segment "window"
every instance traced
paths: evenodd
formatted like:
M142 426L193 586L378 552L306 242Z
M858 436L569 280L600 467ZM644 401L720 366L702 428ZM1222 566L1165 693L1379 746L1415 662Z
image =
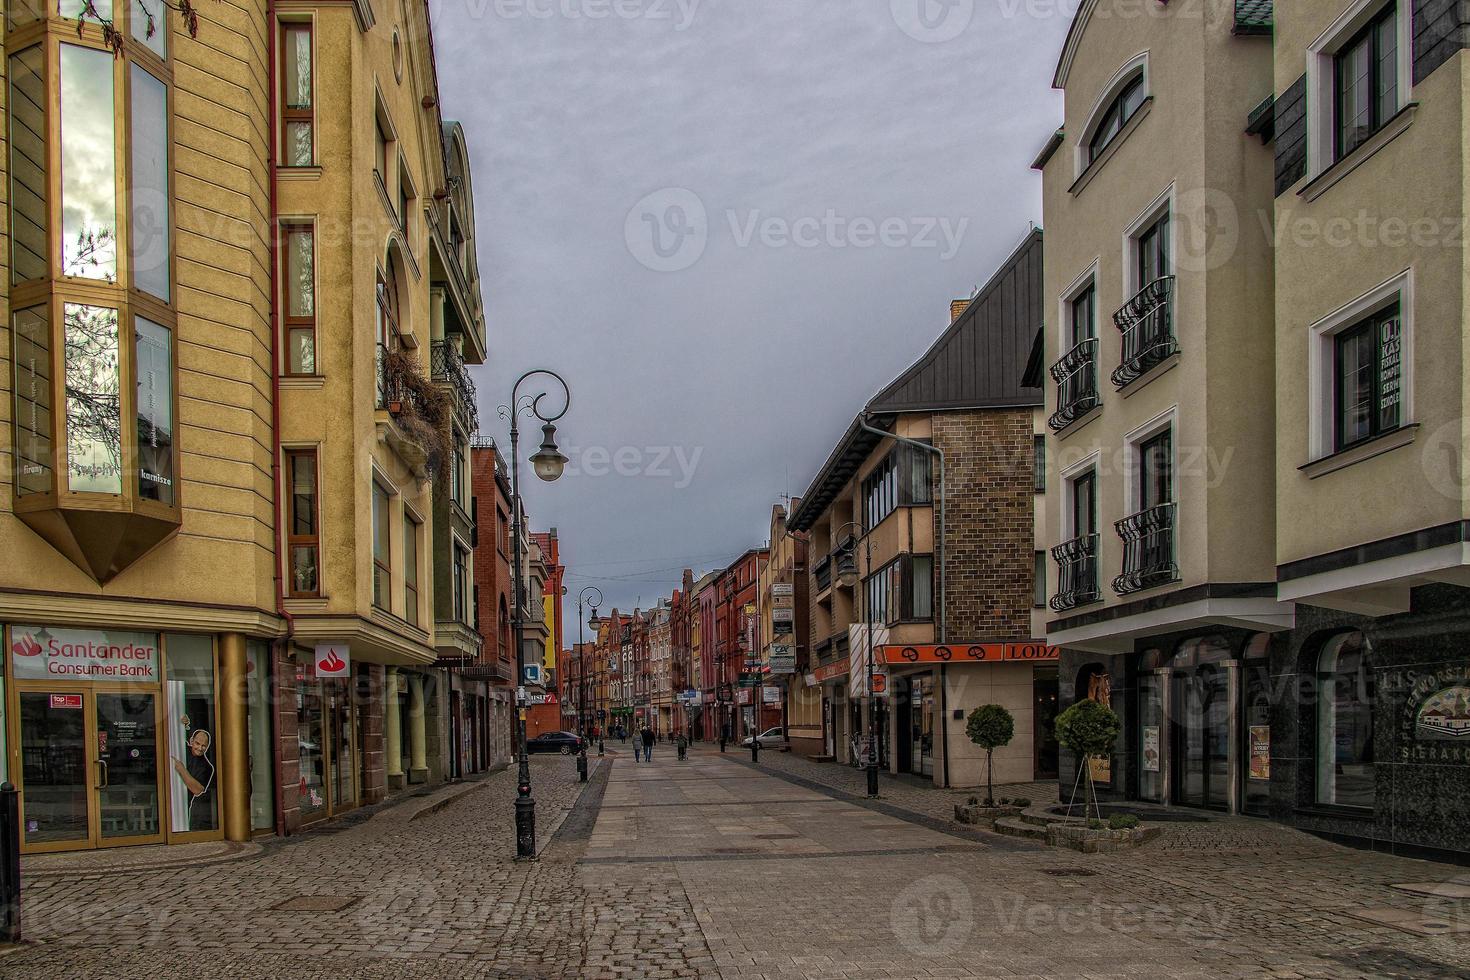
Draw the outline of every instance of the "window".
M1034 446L1034 467L1033 471L1034 481L1034 492L1039 493L1044 493L1046 489L1047 463L1045 437L1039 433L1033 436Z
M1094 282L1089 282L1069 303L1070 323L1070 346L1074 348L1085 341L1093 339L1096 335L1096 290Z
M15 312L13 319L14 401L16 472L16 492L18 496L49 492L52 487L52 414L51 333L47 306L41 306Z
M405 510L404 529L405 554L404 560L405 620L412 625L419 626L419 547L421 523Z
M164 637L167 665L167 695L173 717L178 723L169 726L169 750L174 763L168 767L173 801L169 830L176 834L219 830L217 765L219 758L215 737L219 729L216 722L214 655L213 638L207 635L168 634ZM116 750L120 759L124 751L120 745Z
M11 279L14 284L47 276L47 237L49 225L46 204L47 185L45 144L46 136L45 106L48 97L42 76L43 46L34 45L9 58L9 187Z
M287 544L289 571L289 594L293 597L315 597L321 594L319 565L320 543L317 455L313 448L286 451L286 464L289 487L287 523Z
M287 166L312 166L316 161L316 123L313 105L312 25L290 22L281 25L281 158Z
M909 618L917 620L927 620L933 618L934 590L934 564L932 555L912 555L909 562L909 575L908 592Z
M1102 152L1119 134L1127 123L1143 104L1146 98L1143 75L1141 71L1137 76L1128 81L1108 105L1099 119L1087 144L1087 152L1084 163L1088 164L1097 159Z
M863 481L863 490L865 529L871 530L898 507L898 488L897 469L893 456L890 452Z
M165 303L169 303L171 287L169 239L170 235L169 134L167 85L134 63L130 70L130 135L129 250L135 287Z
M469 594L470 584L468 568L469 560L469 552L456 541L453 548L452 586L453 590L453 614L457 622L468 624L470 620L470 598Z
M390 612L391 564L390 523L390 494L375 480L372 485L372 533L374 570L373 581L373 605Z
M120 387L119 364L121 344L117 309L66 302L63 325L67 475L67 488L74 492L117 494L123 493L121 432L118 423L120 416Z
M399 307L396 277L380 269L378 273L377 288L377 341L380 346L390 349L395 348L399 332Z
M1034 605L1039 608L1044 607L1047 601L1046 564L1046 551L1035 551L1034 556Z
M1135 261L1136 279L1133 285L1135 290L1141 290L1152 282L1170 275L1169 246L1169 214L1166 212L1135 238Z
M1090 471L1077 477L1071 481L1071 531L1074 538L1084 537L1096 533L1096 472Z
M60 45L60 86L62 275L115 282L117 274L118 209L115 146L114 58L111 52L67 43Z
M406 167L400 158L398 170L398 189L397 202L399 223L407 234L410 224L409 219L411 211L412 202L415 196L411 180L409 179Z
M1375 693L1375 684L1370 647L1360 631L1338 634L1327 642L1319 657L1316 756L1316 802L1332 805L1371 808L1375 800L1374 742L1372 709Z
M136 387L135 402L138 433L138 499L155 501L169 505L174 504L173 399L173 361L172 332L166 327L138 315L134 323Z
M933 466L931 452L913 446L905 446L903 455L907 471L905 503L918 505L932 503L933 499L932 474Z
M388 172L389 147L392 142L385 132L384 125L382 119L375 116L374 171L379 181L386 191L388 187Z
M451 499L464 510L467 504L466 496L468 484L466 468L467 454L463 440L456 436L453 441L451 464Z
M1333 339L1334 423L1334 445L1339 451L1392 430L1401 424L1402 321L1396 304L1339 333Z
M1143 511L1173 501L1172 470L1172 430L1166 429L1140 444L1138 448L1139 510Z
M1352 152L1398 111L1398 33L1395 4L1389 4L1339 50L1333 60L1334 158L1339 159Z
M862 487L865 528L870 530L900 506L925 505L933 502L932 459L927 451L902 443L893 449L864 479Z
M283 228L285 273L283 288L285 294L286 374L312 376L317 373L316 346L314 228L309 225L290 225Z

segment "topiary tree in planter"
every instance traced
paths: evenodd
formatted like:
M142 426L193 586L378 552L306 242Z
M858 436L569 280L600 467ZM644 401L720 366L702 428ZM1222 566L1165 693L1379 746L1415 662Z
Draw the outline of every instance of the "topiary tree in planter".
M1072 795L1074 801L1082 771L1086 770L1095 813L1099 819L1101 815L1092 778L1090 759L1110 756L1121 730L1121 722L1117 714L1107 705L1088 699L1078 701L1058 715L1054 723L1054 730L1059 744L1073 752L1081 760Z
M993 781L993 753L996 748L1009 744L1014 735L1014 719L1008 710L997 704L987 704L974 709L967 718L966 735L974 743L987 751L987 789L986 806L994 806Z

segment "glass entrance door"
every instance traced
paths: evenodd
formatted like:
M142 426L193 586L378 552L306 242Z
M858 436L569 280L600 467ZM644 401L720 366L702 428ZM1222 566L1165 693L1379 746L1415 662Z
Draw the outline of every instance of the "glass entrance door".
M356 753L355 720L347 685L330 680L326 683L332 755L331 765L332 779L332 807L334 813L355 807L357 803L356 780Z
M154 693L96 693L95 697L95 732L98 776L98 830L101 843L137 842L143 838L158 838L161 832L156 702Z
M1176 702L1182 709L1175 721L1175 756L1176 762L1175 801L1182 805L1225 810L1229 805L1229 749L1228 672L1220 667L1202 666L1196 670L1176 674Z
M23 841L28 852L162 841L157 695L152 692L73 690L54 691L19 691Z

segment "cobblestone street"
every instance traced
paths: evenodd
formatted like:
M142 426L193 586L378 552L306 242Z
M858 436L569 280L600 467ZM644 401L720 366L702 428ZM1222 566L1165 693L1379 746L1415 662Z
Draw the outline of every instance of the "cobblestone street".
M959 827L931 801L953 795L885 780L884 799L872 804L844 785L851 771L767 753L759 766L700 749L683 764L667 749L650 765L617 753L597 763L588 787L578 785L572 759L537 756L534 769L542 855L535 864L511 861L513 771L442 790L230 860L182 867L83 874L37 863L24 894L27 944L0 955L4 977L719 977L723 978L1233 976L1397 977L1470 976L1470 901L1391 888L1392 884L1470 882L1465 869L1344 849L1270 824L1243 820L1170 827L1162 839L1121 855L1087 856ZM1428 937L1381 923L1425 917L1467 931Z

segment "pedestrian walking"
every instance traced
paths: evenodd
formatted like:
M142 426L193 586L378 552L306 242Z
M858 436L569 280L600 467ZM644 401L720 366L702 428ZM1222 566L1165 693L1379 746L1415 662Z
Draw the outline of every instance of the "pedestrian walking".
M635 763L642 761L642 742L635 736L633 740L633 748L635 759Z
M655 740L653 731L645 726L641 736L645 761L651 761L651 752Z

